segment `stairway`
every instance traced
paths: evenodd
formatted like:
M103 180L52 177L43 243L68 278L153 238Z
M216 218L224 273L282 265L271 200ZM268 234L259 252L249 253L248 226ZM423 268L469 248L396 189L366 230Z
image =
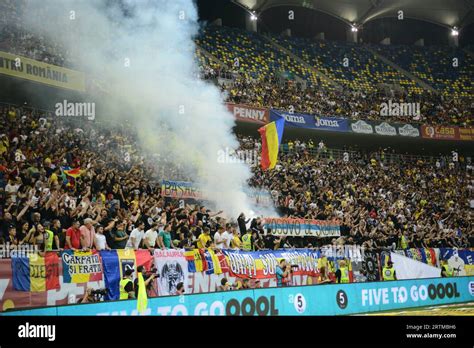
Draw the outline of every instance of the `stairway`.
M225 67L229 68L229 66L219 59L203 48L196 43L195 45L197 50L198 50L205 56L216 63L223 67Z
M292 58L297 61L308 69L315 73L315 75L319 77L322 80L326 81L337 89L342 91L342 86L337 83L321 72L314 67L309 64L289 50L282 46L272 40L267 36L263 34L263 35L260 36L266 40L277 49L281 51Z
M381 55L377 52L371 48L367 46L363 47L370 52L375 56L386 64L390 66L395 69L408 78L414 81L421 87L426 90L436 93L439 93L434 88L422 80L401 67L392 61Z

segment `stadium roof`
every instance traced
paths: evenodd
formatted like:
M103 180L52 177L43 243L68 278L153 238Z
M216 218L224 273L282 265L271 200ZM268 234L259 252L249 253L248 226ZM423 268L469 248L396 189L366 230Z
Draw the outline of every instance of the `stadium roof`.
M254 11L259 14L270 8L280 6L298 6L323 12L333 16L349 24L354 23L360 25L376 19L388 17L396 17L399 10L403 10L404 18L408 18L421 20L447 27L452 27L456 26L459 28L466 26L474 21L474 0L233 0L233 2L251 11Z

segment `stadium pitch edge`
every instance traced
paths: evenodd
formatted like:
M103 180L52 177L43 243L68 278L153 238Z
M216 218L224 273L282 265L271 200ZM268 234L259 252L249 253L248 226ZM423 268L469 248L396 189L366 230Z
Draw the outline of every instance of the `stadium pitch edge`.
M462 303L443 305L421 307L409 308L402 310L393 310L374 313L354 314L354 316L474 316L474 302L465 302Z

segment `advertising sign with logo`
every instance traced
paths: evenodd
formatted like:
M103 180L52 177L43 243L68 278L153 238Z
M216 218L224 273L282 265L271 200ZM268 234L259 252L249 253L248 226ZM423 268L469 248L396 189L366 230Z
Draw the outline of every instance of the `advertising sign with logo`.
M367 134L373 134L374 132L372 125L371 125L365 121L361 120L355 122L351 122L351 127L352 131L356 133Z
M281 117L285 117L286 125L291 127L330 131L345 132L349 132L349 120L341 118L329 117L325 117L306 114L295 113L291 113L283 111L277 110L270 110L270 121L273 121Z
M461 128L460 126L459 130L459 134L460 140L470 141L474 141L474 128Z
M418 128L410 124L406 124L402 126L400 125L398 125L398 134L401 136L415 137L419 137L420 136L420 132Z
M227 103L227 107L229 111L233 114L235 119L239 121L256 123L263 124L268 123L269 115L269 110L265 108L261 108L245 105Z
M184 296L171 296L152 298L148 300L147 308L143 315L163 316L192 315L234 316L325 315L342 315L373 312L466 302L473 300L473 277L452 277L448 278L438 278L370 283L336 284L321 286L302 286L219 292ZM88 304L54 307L52 311L50 307L29 310L11 311L3 315L102 315L138 315L136 300L123 300Z
M282 111L270 110L270 122L278 119L281 117L285 117L285 126L300 128L311 128L311 124L314 120L313 116L303 114L295 113L290 113Z
M349 131L349 122L347 119L337 118L326 117L314 116L314 127L319 130L325 130L334 131L345 132Z
M392 126L388 123L386 122L382 122L381 124L377 125L374 126L376 134L383 135L392 136L396 136L397 134L396 128Z
M459 140L459 131L458 127L450 126L427 126L423 125L421 128L423 138L433 139L448 140Z
M419 126L408 124L402 124L383 122L379 122L359 120L360 121L353 121L351 124L351 128L353 132L363 134L374 134L386 136L395 136L416 137L420 136Z

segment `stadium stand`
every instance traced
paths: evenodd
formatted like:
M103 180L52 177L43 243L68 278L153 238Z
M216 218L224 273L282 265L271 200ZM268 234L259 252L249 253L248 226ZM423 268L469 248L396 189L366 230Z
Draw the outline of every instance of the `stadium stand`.
M416 86L414 81L409 80L400 73L382 62L362 46L357 44L342 42L319 41L297 38L288 38L273 36L272 40L289 49L295 54L299 56L338 83L349 89L356 90L362 89L367 92L376 92L378 84L382 83L391 84L399 84L407 90L409 95L421 92L421 88Z
M170 164L161 168L161 172L151 165L153 158L142 160L135 146L133 128L126 125L112 130L104 131L91 126L66 122L43 111L13 106L3 106L0 113L0 122L2 130L0 149L0 193L4 202L0 227L2 242L33 244L43 249L46 245L41 232L45 224L61 223L52 230L59 237L55 248L64 248L65 235L75 219L89 218L104 227L109 247L121 247L113 239L126 228L130 232L134 223L140 219L145 222L145 230L150 229L158 223L172 223L172 238L177 245L196 242L203 229L197 215L199 208L179 209L176 202L166 202L160 194L159 178L192 179L180 177L180 169ZM469 198L472 193L472 167L462 159L459 165L454 166L441 158L439 169L430 161L415 158L411 161L395 162L383 153L354 153L355 159L347 163L332 156L324 156L327 152L323 145L315 152L309 150L311 145L298 141L292 142L286 148L275 171L263 172L258 165L253 167L254 175L250 182L252 186L269 189L279 210L288 216L325 219L336 218L342 223L342 237L333 241L295 238L281 241L280 247L304 246L317 247L329 242L343 244L362 244L368 248L384 246L395 247L404 233L412 247L465 247L472 243L472 222L469 216ZM242 148L259 148L259 141L252 138L240 136ZM120 159L120 149L125 149L131 154L129 163ZM174 218L178 216L188 221L183 224ZM16 228L16 237L9 234L12 227ZM47 119L46 123L37 122L42 117ZM76 169L76 175L66 171Z
M423 80L439 91L445 96L453 95L457 97L472 97L473 91L472 81L473 77L472 67L474 62L473 58L462 50L448 47L432 46L424 47L396 45L374 45L373 47L381 54L392 60L402 67ZM453 66L455 57L458 61L458 66Z

